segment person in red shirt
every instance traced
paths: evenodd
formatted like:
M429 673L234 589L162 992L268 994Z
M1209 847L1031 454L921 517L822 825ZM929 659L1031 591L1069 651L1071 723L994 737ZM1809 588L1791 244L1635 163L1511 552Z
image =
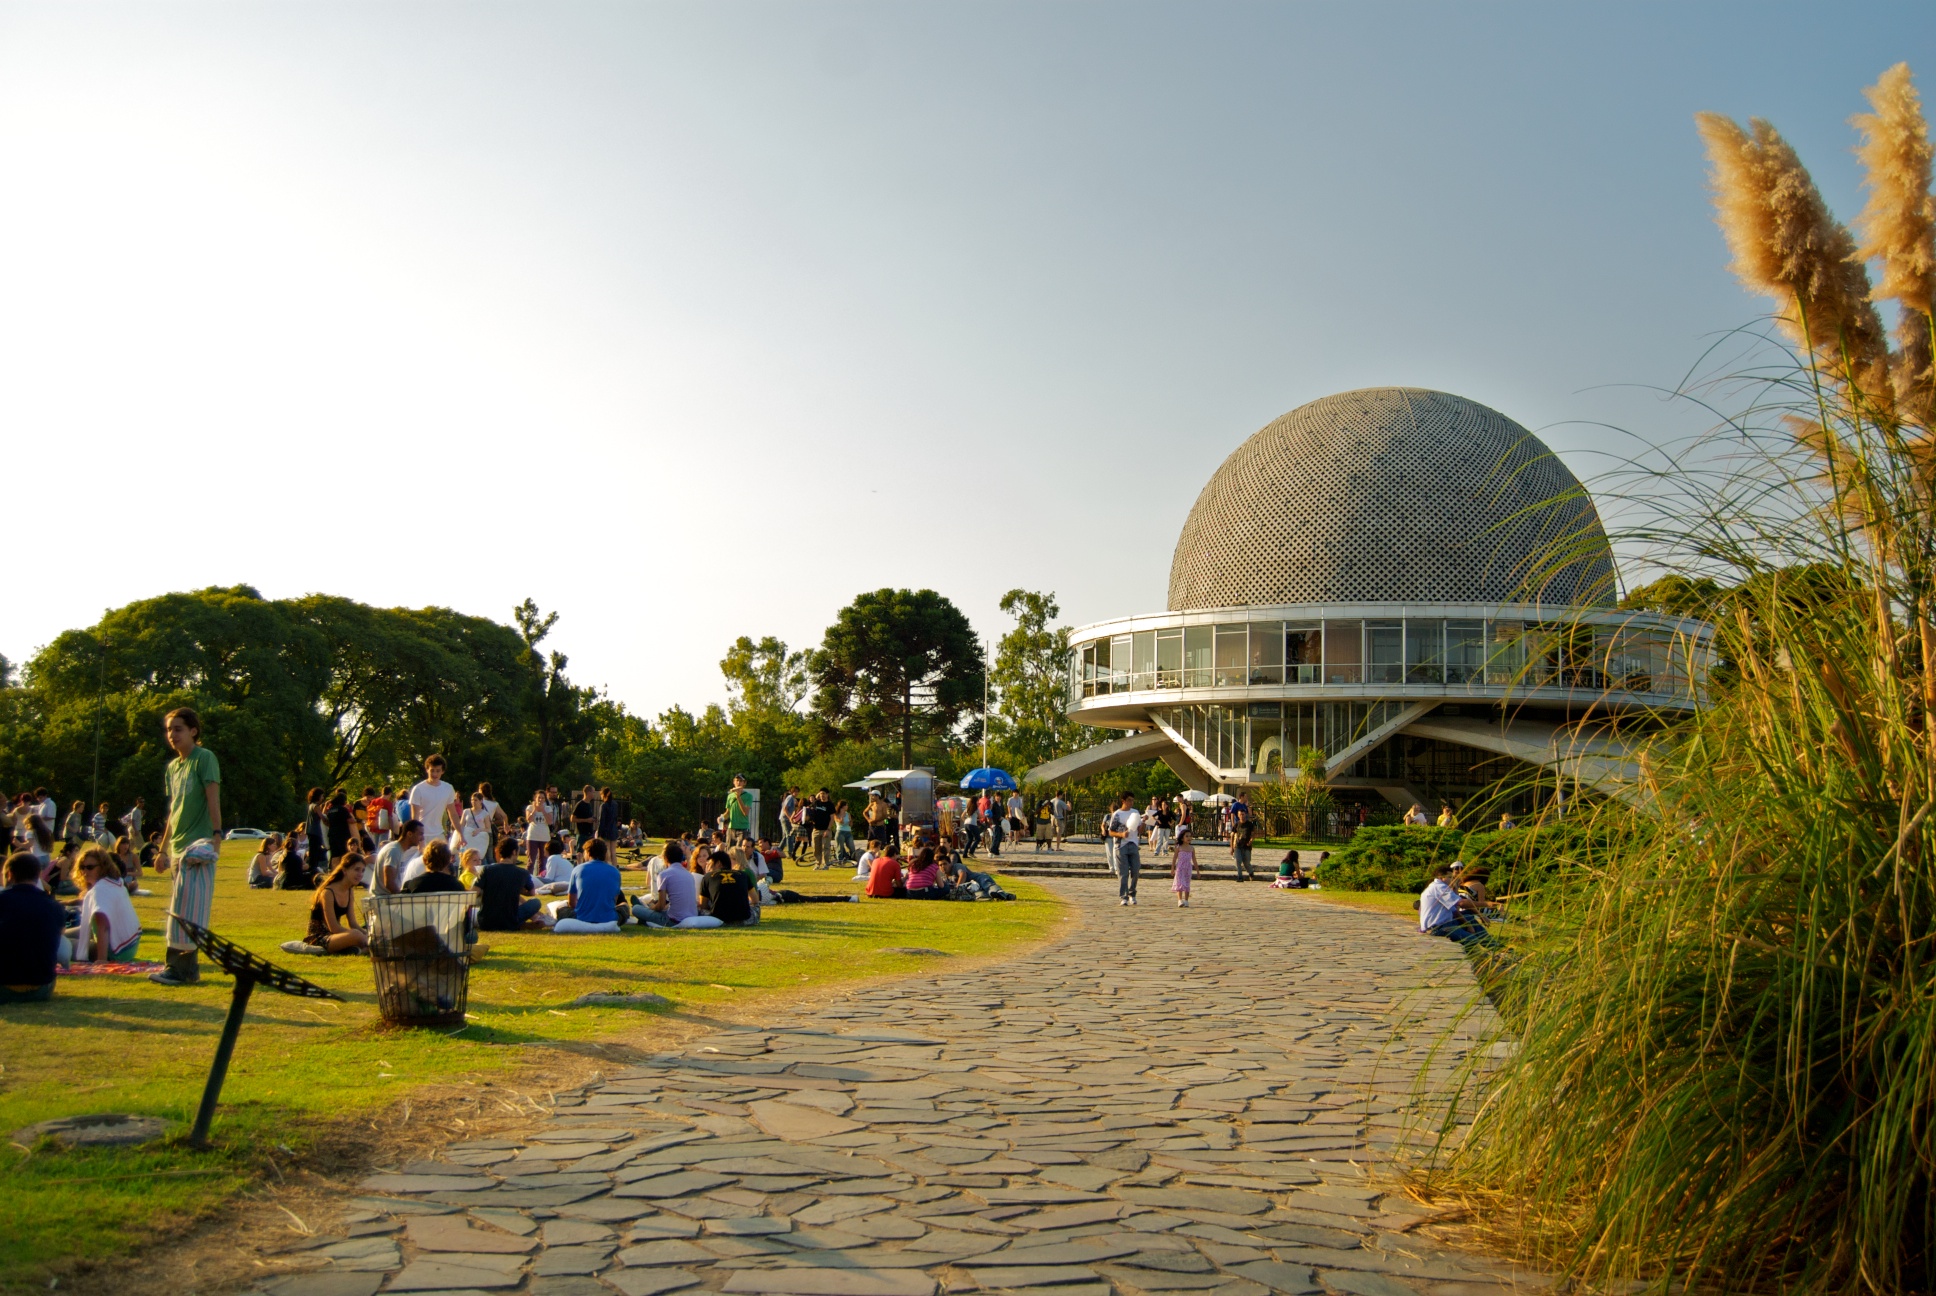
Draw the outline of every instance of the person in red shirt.
M869 896L879 898L894 898L899 894L904 894L903 878L899 860L899 846L890 842L883 854L877 857L871 867L870 876L864 892Z
M379 848L386 843L397 829L396 810L392 787L385 785L379 796L372 788L365 788L363 796L366 829Z

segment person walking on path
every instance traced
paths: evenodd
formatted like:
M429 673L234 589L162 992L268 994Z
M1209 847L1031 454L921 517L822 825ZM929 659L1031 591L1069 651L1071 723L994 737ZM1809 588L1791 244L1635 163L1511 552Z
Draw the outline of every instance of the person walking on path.
M1190 829L1186 826L1179 828L1173 855L1173 878L1172 889L1177 895L1178 907L1189 907L1192 879L1195 863L1195 851L1191 840Z
M1051 851L1059 852L1063 850L1067 832L1067 826L1072 806L1058 790L1051 801L1052 834L1050 847Z
M165 779L169 802L167 828L163 841L163 856L174 877L165 930L166 970L149 975L152 982L168 986L195 985L200 979L195 941L181 924L184 920L205 928L209 926L221 834L220 790L221 774L216 755L200 745L201 722L195 710L183 707L169 711L164 718L165 740L176 757L167 766Z
M749 840L752 830L751 817L752 797L744 774L735 774L732 779L732 786L726 798L728 845L737 845Z
M1115 852L1120 904L1124 906L1135 906L1140 869L1140 855L1139 836L1142 825L1142 816L1135 808L1134 794L1124 793L1120 800L1120 807L1110 820L1108 834L1116 842Z
M1255 880L1255 871L1251 864L1252 846L1254 838L1255 822L1247 804L1240 799L1231 806L1232 816L1230 832L1231 851L1237 880Z

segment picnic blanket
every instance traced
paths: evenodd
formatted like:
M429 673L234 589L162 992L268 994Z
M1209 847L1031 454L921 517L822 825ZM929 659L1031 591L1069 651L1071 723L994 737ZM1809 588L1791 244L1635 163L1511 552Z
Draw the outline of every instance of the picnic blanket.
M80 962L57 967L57 973L64 975L96 975L143 976L166 969L166 963L142 961L128 962Z

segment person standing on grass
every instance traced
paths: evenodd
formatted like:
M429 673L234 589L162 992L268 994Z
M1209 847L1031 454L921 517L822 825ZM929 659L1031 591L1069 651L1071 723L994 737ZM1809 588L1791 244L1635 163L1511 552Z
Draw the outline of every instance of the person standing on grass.
M829 868L831 838L832 808L828 789L822 787L813 799L805 804L802 812L804 826L811 831L811 849L814 861L813 868L817 871Z
M589 844L595 838L596 815L595 790L591 785L585 785L571 808L572 825L575 843L581 846Z
M127 835L132 841L139 843L143 841L143 827L145 816L145 798L136 797L131 808L122 818L121 822L126 827Z
M441 754L434 753L425 760L425 779L413 786L408 793L409 817L420 823L423 840L428 841L445 838L454 826L454 820L461 809L457 789L445 781L447 762Z
M750 820L752 800L745 775L737 773L732 776L732 786L726 798L726 808L729 845L735 845L749 840L752 827Z
M364 798L367 830L375 845L373 849L379 849L389 841L397 825L396 808L392 786L384 785L379 793L366 787Z
M542 869L549 853L552 835L550 815L546 807L543 792L535 792L526 813L525 844L527 867L535 874Z
M174 878L165 931L166 970L151 974L150 981L167 986L193 985L200 980L196 945L181 922L191 922L205 929L209 926L221 834L220 790L221 776L218 759L200 744L201 722L194 709L182 707L169 711L164 718L165 740L176 756L166 768L166 784L169 800L168 824L163 843L163 857Z
M1119 800L1120 807L1109 821L1109 835L1114 840L1120 904L1124 906L1135 906L1138 880L1140 875L1140 835L1143 817L1135 808L1134 794L1124 793Z
M600 788L597 812L596 837L607 845L607 858L616 864L620 823L621 804L614 797L611 787Z

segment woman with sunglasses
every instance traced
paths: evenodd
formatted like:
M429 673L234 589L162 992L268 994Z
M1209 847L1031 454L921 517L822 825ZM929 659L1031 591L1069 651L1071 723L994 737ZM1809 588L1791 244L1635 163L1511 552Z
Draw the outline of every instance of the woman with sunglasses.
M89 846L80 853L76 867L83 890L77 926L68 933L78 962L127 962L135 960L142 933L140 923L123 883L121 870L113 855L99 846Z

